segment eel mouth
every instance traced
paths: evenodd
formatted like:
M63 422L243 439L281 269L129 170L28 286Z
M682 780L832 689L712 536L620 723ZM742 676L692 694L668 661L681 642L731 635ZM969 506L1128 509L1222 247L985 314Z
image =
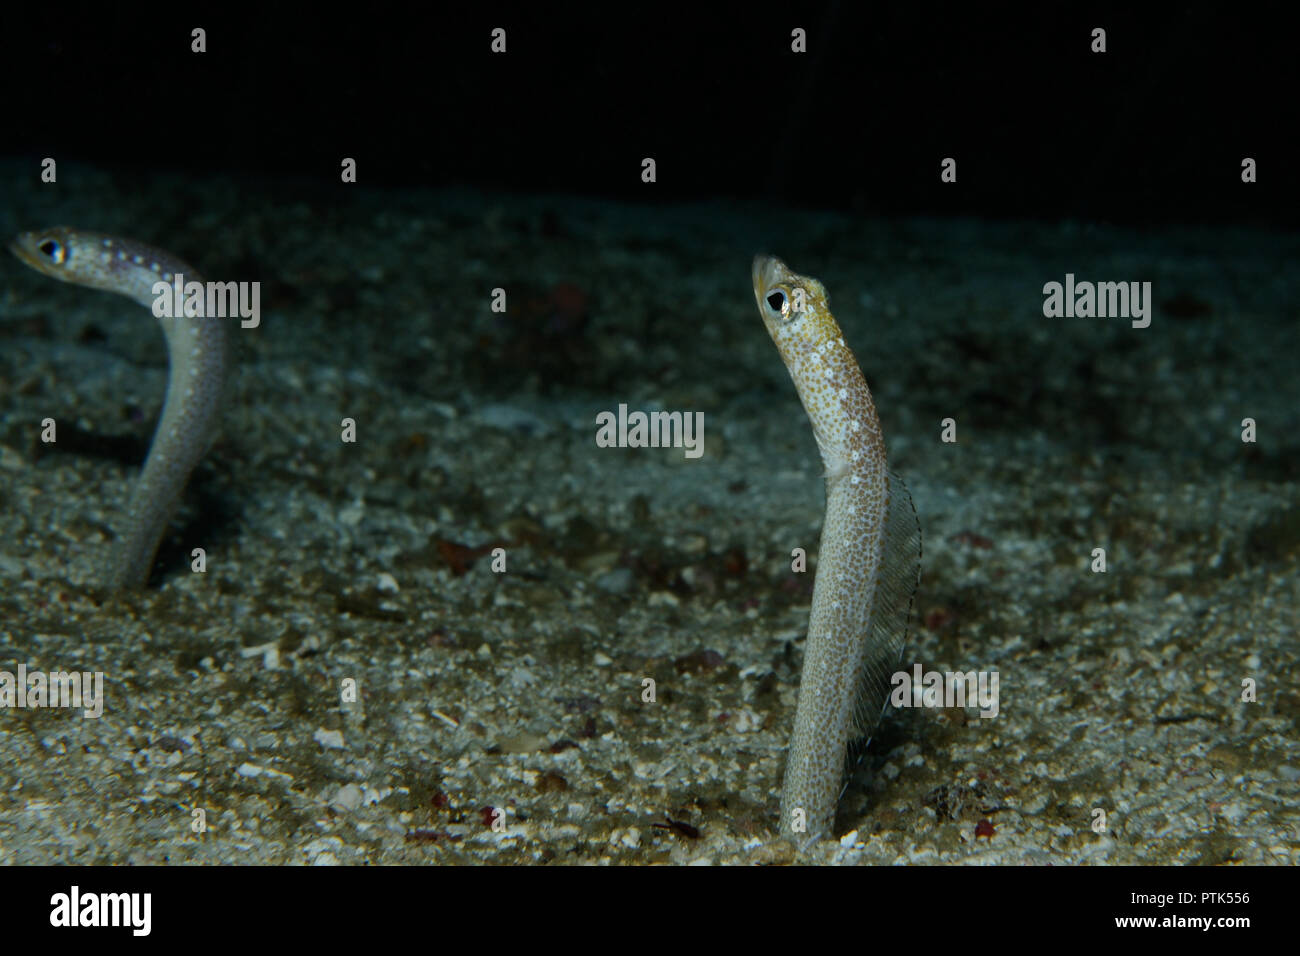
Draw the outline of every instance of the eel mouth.
M760 254L754 257L751 272L754 295L760 312L766 316L765 299L770 290L788 274L788 270L780 259L770 255Z
M41 234L29 231L20 233L10 238L6 244L9 252L22 262L29 267L42 274L59 278L57 271L38 253L37 247Z
M11 237L6 243L6 247L11 254L20 259L27 261L27 256L23 241L28 234L24 233Z
M783 263L776 257L764 254L754 256L751 274L756 294L760 288L764 289L769 288L777 279L782 271L786 271Z

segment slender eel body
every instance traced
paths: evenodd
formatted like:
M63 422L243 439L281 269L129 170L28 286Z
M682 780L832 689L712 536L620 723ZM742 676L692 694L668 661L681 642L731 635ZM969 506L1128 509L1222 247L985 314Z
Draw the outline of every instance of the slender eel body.
M191 472L214 439L228 361L227 331L219 318L185 315L160 318L169 350L169 378L163 410L142 472L134 490L110 558L99 575L108 588L133 588L145 586L159 544ZM21 234L10 242L10 250L29 267L58 280L124 295L153 310L157 282L172 283L174 275L184 275L184 282L201 281L191 268L166 252L132 240L60 227Z
M817 280L794 274L777 258L758 256L751 275L761 316L789 371L811 423L825 468L826 506L794 729L789 748L781 804L780 830L801 848L830 833L849 762L849 744L869 738L879 720L901 653L920 557L919 527L906 488L887 469L884 443L873 399L858 364L828 306L825 289Z

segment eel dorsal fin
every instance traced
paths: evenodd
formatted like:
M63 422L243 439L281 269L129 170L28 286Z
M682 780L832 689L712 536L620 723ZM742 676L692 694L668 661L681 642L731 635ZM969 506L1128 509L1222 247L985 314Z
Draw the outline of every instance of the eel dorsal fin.
M910 495L901 477L887 470L889 497L880 568L872 609L862 678L855 702L848 770L852 769L862 757L881 720L890 695L892 675L898 668L907 637L912 608L919 585L922 542L919 520Z

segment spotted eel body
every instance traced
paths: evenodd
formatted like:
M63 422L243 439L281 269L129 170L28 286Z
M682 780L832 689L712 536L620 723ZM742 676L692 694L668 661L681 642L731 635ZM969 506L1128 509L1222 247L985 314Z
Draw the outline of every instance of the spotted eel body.
M144 587L157 549L191 472L215 437L222 391L229 361L226 329L219 318L181 316L160 318L169 351L169 379L161 419L109 560L99 576L109 589ZM157 298L152 287L160 281L168 283L179 273L186 282L202 280L191 268L167 252L127 239L59 227L46 230L22 233L10 242L10 250L24 263L42 274L66 282L121 294L151 309Z
M809 419L825 466L826 507L793 734L789 747L781 805L780 831L802 848L829 834L848 768L850 743L868 741L879 721L902 649L919 567L921 533L906 487L887 470L885 448L872 396L857 362L828 306L826 291L818 280L794 274L778 258L757 256L751 269L755 296L763 321L788 369Z

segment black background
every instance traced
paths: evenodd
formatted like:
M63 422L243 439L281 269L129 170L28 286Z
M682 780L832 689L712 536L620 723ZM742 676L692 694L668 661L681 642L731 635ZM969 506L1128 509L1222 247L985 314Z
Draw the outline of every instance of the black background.
M244 172L294 178L337 177L341 156L356 157L363 185L456 185L652 200L640 180L640 158L656 157L659 182L652 201L753 196L862 213L1067 218L1133 223L1196 222L1295 224L1296 54L1282 15L1243 4L1031 4L991 8L985 4L430 4L335 6L290 4L165 6L15 5L4 13L0 69L7 93L0 151L10 155L88 160L108 166ZM939 159L958 159L958 184L938 184ZM1257 158L1260 183L1240 184L1241 157ZM791 27L808 30L808 54L789 52ZM1106 27L1109 53L1089 53L1092 27ZM189 30L205 26L209 53L191 54ZM493 26L507 29L507 55L488 51Z
M153 943L174 947L248 946L250 940L375 952L414 938L434 945L478 939L506 953L529 952L568 938L612 940L640 932L681 950L687 940L706 951L752 952L770 948L773 932L795 933L796 920L814 918L800 901L811 893L831 922L862 913L856 932L862 945L902 949L922 938L961 936L973 948L994 936L1032 951L1070 939L1078 949L1094 944L1156 950L1259 948L1285 930L1285 868L983 867L975 877L964 867L895 867L869 874L802 868L674 868L671 882L657 878L662 868L567 868L427 867L415 874L403 867L293 868L30 868L0 872L0 911L7 943L73 941L85 945L136 947L143 941L126 929L50 928L51 897L77 884L82 892L152 892ZM1122 917L1249 917L1247 928L1116 928L1115 918ZM1195 893L1195 905L1132 904L1132 895L1181 892ZM1199 903L1202 892L1247 893L1247 904ZM772 902L765 910L736 904L746 896ZM510 900L509 918L498 909Z

